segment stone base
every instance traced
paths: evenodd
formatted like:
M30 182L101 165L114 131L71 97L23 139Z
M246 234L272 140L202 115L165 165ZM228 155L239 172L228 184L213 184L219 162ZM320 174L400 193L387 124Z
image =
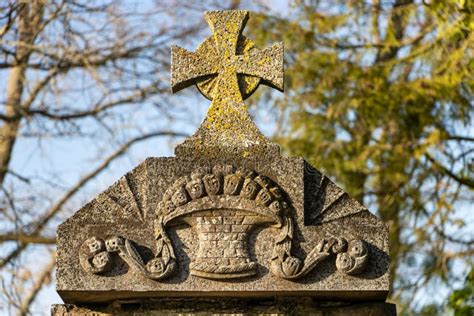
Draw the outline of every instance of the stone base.
M76 316L87 315L91 316L116 315L219 315L239 315L256 314L265 315L269 314L290 315L343 316L341 315L362 316L396 316L396 306L390 303L380 302L351 303L345 302L326 302L316 301L310 298L299 298L237 299L227 298L199 299L183 298L181 299L157 299L122 301L116 301L107 305L75 305L69 304L53 305L51 316Z

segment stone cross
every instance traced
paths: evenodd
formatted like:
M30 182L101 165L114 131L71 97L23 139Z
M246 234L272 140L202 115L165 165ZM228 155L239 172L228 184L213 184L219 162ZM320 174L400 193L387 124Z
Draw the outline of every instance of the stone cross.
M241 35L249 16L248 11L238 10L234 11L213 11L205 13L205 18L213 31L212 38L205 40L195 54L175 45L172 46L172 71L171 83L172 91L176 92L193 84L197 84L211 77L217 77L211 86L202 89L203 94L210 99L220 99L228 101L240 102L252 94L261 79L264 83L283 92L283 43L278 43L269 48L262 50L256 49L250 40ZM256 81L249 86L240 84L238 79L239 75L256 77Z
M172 92L176 92L191 85L195 84L204 96L213 101L210 107L205 120L200 129L194 137L195 141L188 145L190 154L213 156L213 152L208 150L204 153L200 150L204 142L207 148L213 148L213 143L226 143L232 154L247 156L252 152L246 148L256 144L261 145L267 142L250 118L242 101L253 93L261 82L283 92L283 46L281 42L262 50L257 49L252 41L241 34L249 16L248 11L236 10L234 11L216 11L206 12L205 17L212 30L213 34L202 43L194 53L177 46L172 46L171 79Z

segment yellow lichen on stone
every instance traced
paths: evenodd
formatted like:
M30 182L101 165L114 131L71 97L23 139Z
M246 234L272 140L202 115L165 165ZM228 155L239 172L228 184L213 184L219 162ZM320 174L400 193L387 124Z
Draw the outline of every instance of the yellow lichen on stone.
M260 66L261 65L268 63L270 61L270 57L268 56L264 56L265 57L261 59L257 62Z
M212 100L207 115L198 132L184 143L190 145L192 154L218 155L223 153L210 148L224 147L236 154L246 157L256 154L256 145L264 151L266 147L260 145L269 143L251 120L243 100L254 92L263 77L269 85L282 88L282 82L274 81L274 78L282 78L283 64L283 54L281 45L260 52L251 40L241 35L242 30L248 17L248 11L214 11L206 13L205 17L213 32L212 36L204 41L195 53L189 52L182 49L175 49L173 62L181 63L179 67L171 67L181 72L172 73L173 92L191 84L189 73L180 73L189 70L195 76L194 81L203 95ZM196 139L200 140L200 145L196 146Z

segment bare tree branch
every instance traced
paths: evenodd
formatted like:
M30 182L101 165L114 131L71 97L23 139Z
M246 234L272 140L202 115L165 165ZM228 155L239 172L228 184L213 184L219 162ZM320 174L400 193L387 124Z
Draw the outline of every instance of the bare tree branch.
M23 244L55 244L56 242L56 238L52 237L48 237L36 235L29 235L18 233L8 233L10 234L0 235L0 243L1 243L9 241L14 241Z
M444 166L439 162L433 158L429 153L425 154L426 158L433 164L434 168L442 172L459 183L463 185L467 186L471 188L474 188L474 180L469 178L457 175L453 172Z
M19 236L38 236L49 222L57 213L61 211L66 202L91 180L97 176L109 166L112 162L126 153L131 146L154 137L164 136L179 137L187 136L187 134L169 131L158 131L136 137L130 140L123 145L102 162L99 166L87 174L63 195L50 209L46 210L42 216L32 224L32 228L27 230L32 232L30 233L9 232L3 235L10 236L15 235ZM26 247L29 243L27 238L20 240L15 240L20 243L16 248L7 255L0 263L0 268L4 267L8 263L19 255ZM8 241L5 237L3 241Z
M474 137L465 136L457 135L449 135L447 139L447 140L464 141L474 142Z
M23 297L22 301L18 315L24 316L30 314L30 310L32 302L33 302L44 285L44 284L49 283L51 279L51 275L55 265L55 261L56 257L54 253L53 255L52 253L50 261L43 269L35 280L33 285L27 294Z

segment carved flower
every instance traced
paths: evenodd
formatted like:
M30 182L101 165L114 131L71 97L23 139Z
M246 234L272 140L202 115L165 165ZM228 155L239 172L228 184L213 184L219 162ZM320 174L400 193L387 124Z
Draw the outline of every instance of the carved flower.
M119 250L120 246L123 246L124 244L124 240L122 237L116 236L112 236L107 239L105 243L107 251L111 252L115 252Z
M346 239L342 238L338 238L334 240L334 244L332 246L332 252L336 254L339 253L345 252L347 249L348 244Z
M282 272L287 276L292 276L298 273L301 267L302 262L301 262L300 258L288 256L282 263Z
M234 174L230 175L225 176L224 181L224 192L225 194L234 195L238 194L239 191L242 183L243 182L243 178L241 176Z
M348 273L354 266L355 265L355 261L353 257L352 257L347 253L341 253L337 255L336 262L336 266L338 270L344 272L344 273Z
M349 241L348 249L348 253L352 256L356 257L360 257L366 255L368 250L367 247L366 243L362 240L356 239Z
M165 270L166 265L165 264L162 258L154 258L147 263L146 267L147 271L148 271L153 274L162 274Z
M368 260L369 260L367 244L362 240L355 239L348 242L348 252L338 254L336 260L336 266L338 270L344 273L351 275L356 275L361 273L366 268Z
M259 191L256 198L256 202L261 205L268 206L272 200L272 198L270 194L267 189L263 189Z
M187 182L186 188L188 192L192 199L197 199L205 195L205 192L203 184L201 180L199 179L195 180L193 180L188 183Z
M101 239L94 236L86 240L85 243L87 246L89 250L91 255L94 255L104 250L104 241Z
M111 255L106 250L95 255L92 259L92 263L93 267L98 271L96 272L103 272L109 269L111 265Z
M204 186L205 185L206 192L210 195L216 195L220 193L221 187L221 181L220 176L219 176L212 174L208 174L203 177Z
M259 185L254 181L251 179L246 179L244 182L242 190L240 194L245 197L249 199L253 199L255 198L257 194L259 189Z
M174 205L179 206L183 205L188 202L188 197L185 189L183 188L185 187L181 187L173 194L172 199Z

